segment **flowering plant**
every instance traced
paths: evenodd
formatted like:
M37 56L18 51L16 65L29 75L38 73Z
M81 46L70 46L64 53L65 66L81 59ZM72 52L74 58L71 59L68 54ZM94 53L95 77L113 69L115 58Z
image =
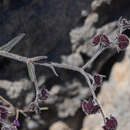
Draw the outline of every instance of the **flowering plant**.
M39 106L40 101L48 100L47 99L49 95L49 94L48 90L44 88L41 90L39 88L35 70L35 66L45 66L50 68L54 73L57 77L59 76L55 69L56 68L61 68L70 70L78 72L83 76L88 84L89 87L93 98L88 100L84 99L82 102L82 109L85 114L88 115L99 113L101 113L102 116L104 121L104 124L102 128L105 130L116 130L118 125L117 120L114 116L111 115L110 118L106 117L100 104L96 97L95 90L102 85L104 76L96 73L93 75L87 72L87 69L92 62L105 50L108 48L116 48L118 52L120 51L124 51L128 46L129 45L129 41L128 37L124 34L122 34L126 29L130 29L130 21L121 17L118 22L118 31L117 29L116 35L114 39L110 39L109 37L104 34L99 34L93 38L92 45L93 46L98 46L98 50L96 54L84 65L81 67L65 64L54 63L54 62L45 63L38 62L47 58L46 56L39 56L31 58L26 57L17 55L10 52L11 50L25 35L24 33L20 34L3 46L0 47L0 56L2 56L21 62L25 63L27 66L28 72L30 79L34 84L35 88L35 99L24 110L17 108L4 98L1 95L0 98L1 100L8 105L8 107L2 106L0 106L0 122L2 126L1 130L16 130L18 129L16 128L20 126L19 117L19 113L23 114L26 118L27 114L27 112L36 112L37 114L42 110L47 110L46 106L42 108ZM9 108L13 109L13 114L16 116L12 124L8 119L8 116L12 113Z

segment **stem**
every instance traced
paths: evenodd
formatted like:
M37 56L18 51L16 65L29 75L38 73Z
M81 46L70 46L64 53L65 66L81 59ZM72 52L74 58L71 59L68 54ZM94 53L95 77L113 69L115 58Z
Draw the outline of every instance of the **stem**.
M4 57L5 57L18 61L26 63L27 62L27 58L22 56L21 56L11 53L4 51L0 51L0 55Z
M84 70L89 67L96 58L106 49L106 47L104 48L99 48L99 49L95 55L84 65L83 65L82 69L83 68Z
M0 96L0 99L4 102L11 107L15 108L14 107L13 104L12 104L4 98L5 97Z
M96 95L93 89L93 87L88 76L87 76L85 71L82 71L82 75L83 74L85 78L88 83L89 87L94 99L97 104L97 106L98 104L100 108L100 112L103 118L105 124L106 121L104 113L102 108L98 100L97 99Z
M16 111L16 120L18 120L19 116L19 112L20 112L18 108Z

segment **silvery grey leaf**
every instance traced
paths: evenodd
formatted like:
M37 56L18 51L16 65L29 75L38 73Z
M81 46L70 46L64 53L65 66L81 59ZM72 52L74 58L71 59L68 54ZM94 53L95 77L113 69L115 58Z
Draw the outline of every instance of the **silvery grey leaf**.
M35 66L31 63L27 63L28 73L30 78L32 82L35 82L36 80L35 70Z
M40 61L39 60L47 59L47 56L35 56L37 57L29 58L32 62Z
M1 50L3 51L0 51L0 56L6 57L12 59L13 59L17 61L19 61L25 63L27 62L27 58L22 56L18 55L5 51Z
M22 39L25 35L25 33L22 33L20 34L7 43L4 45L0 47L0 50L9 51Z

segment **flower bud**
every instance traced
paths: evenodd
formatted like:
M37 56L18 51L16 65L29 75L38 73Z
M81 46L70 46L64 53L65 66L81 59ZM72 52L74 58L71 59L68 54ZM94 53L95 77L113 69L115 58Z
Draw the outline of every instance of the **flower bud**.
M20 124L18 120L14 120L13 125L19 127L20 127Z
M103 34L98 34L100 35L95 36L92 42L94 46L99 45L99 44L104 46L108 46L110 43L110 42L107 36Z
M82 109L85 114L97 114L95 113L99 112L100 107L99 106L94 104L93 100L88 100L90 101L85 100L83 101L82 102Z
M110 119L108 118L106 118L106 121L104 126L103 127L104 130L116 130L118 125L118 123L115 117L111 116L110 115Z
M127 36L124 34L120 34L118 38L118 46L120 50L122 50L126 49L129 44L129 40Z
M4 106L0 106L0 120L2 120L2 121L7 119L8 115L8 111Z
M46 100L48 98L49 94L47 89L43 88L40 93L39 95L39 99L42 100Z

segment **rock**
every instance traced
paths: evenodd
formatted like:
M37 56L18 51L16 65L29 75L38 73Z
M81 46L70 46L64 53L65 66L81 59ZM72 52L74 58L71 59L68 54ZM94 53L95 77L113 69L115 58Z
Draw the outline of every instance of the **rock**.
M31 120L29 121L28 121L27 125L28 129L32 129L30 130L34 129L37 129L39 126L38 122L37 124L36 121Z
M80 54L76 53L74 53L72 54L67 57L62 57L64 63L71 65L78 66L84 65L83 64L83 60Z
M109 5L110 4L112 0L94 0L91 5L92 10L94 11L98 8L101 7L102 4L108 4Z
M52 126L48 129L51 130L72 130L68 127L70 126L67 126L64 122L60 121L55 122L57 123L52 124Z

